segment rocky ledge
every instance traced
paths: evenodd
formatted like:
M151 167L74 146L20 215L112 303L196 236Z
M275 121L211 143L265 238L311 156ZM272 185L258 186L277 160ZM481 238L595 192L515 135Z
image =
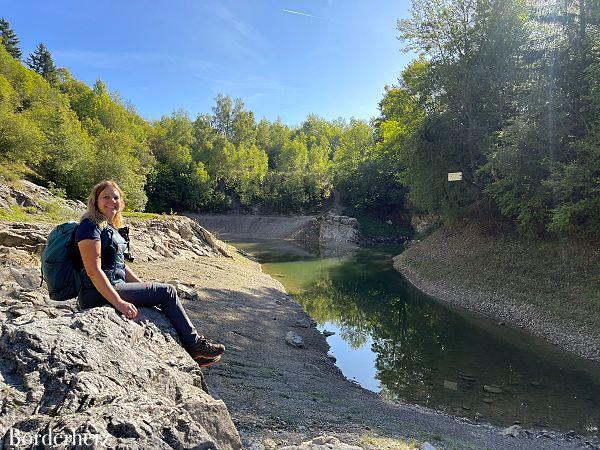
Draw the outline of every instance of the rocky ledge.
M352 252L358 249L358 245L360 238L360 226L357 219L350 217L339 215L330 212L323 215L321 218L319 230L319 244L322 254L327 255L341 255Z
M139 308L140 314L134 321L125 319L111 307L77 311L74 301L56 302L50 300L44 287L40 287L39 257L51 225L2 223L0 227L0 324L2 328L0 343L0 434L3 438L3 448L20 448L37 445L44 448L63 443L104 448L199 448L242 449L242 444L225 404L210 395L199 368L178 343L175 331L162 313L153 308ZM140 236L134 249L142 260L177 258L221 257L229 251L198 225L185 218L136 224L134 236Z
M44 318L22 324L6 321L2 323L2 338L0 342L0 365L2 392L2 415L0 419L0 432L9 448L18 448L36 441L49 446L64 441L91 443L100 448L114 448L122 444L130 448L203 448L242 449L240 439L224 403L214 399L207 393L201 372L196 364L178 344L173 329L160 311L140 307L140 314L135 321L124 319L113 308L107 307L81 312L71 312L55 318Z
M20 180L16 183L8 184L0 177L0 208L10 211L13 206L20 206L30 208L35 211L44 211L46 208L44 203L59 201L64 207L74 210L82 212L86 210L86 205L82 202L78 200L63 199L56 196L48 189L37 185L27 180Z

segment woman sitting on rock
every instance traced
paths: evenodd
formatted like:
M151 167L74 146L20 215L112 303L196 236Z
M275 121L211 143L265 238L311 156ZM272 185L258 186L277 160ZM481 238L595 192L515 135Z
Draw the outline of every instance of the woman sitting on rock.
M130 268L125 265L124 252L127 244L117 229L122 226L122 212L124 205L123 193L116 183L111 181L104 181L93 187L87 203L87 211L82 218L75 235L82 258L84 267L82 289L78 298L78 307L85 309L110 304L129 319L135 318L138 312L136 306L157 307L167 315L177 332L183 346L196 362L202 367L218 362L225 347L206 339L198 334L178 299L176 289L169 284L141 281Z

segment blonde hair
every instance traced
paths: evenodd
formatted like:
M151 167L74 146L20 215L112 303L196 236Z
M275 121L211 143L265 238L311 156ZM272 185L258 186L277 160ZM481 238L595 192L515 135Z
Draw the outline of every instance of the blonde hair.
M121 212L124 207L124 193L118 185L113 180L104 180L93 187L87 202L87 212L82 216L82 220L87 218L102 228L106 226L108 222L106 217L99 212L97 205L99 196L103 190L110 186L117 190L119 193L121 201L121 207L114 217L111 225L119 229L123 224L123 220Z

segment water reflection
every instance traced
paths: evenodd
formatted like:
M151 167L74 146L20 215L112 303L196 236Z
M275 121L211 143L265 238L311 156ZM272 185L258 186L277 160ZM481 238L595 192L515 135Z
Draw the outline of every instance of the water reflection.
M407 284L391 267L389 253L384 250L364 250L351 259L322 259L298 253L287 247L276 248L277 244L270 242L270 248L259 256L266 271L277 276L311 316L327 328L335 327L342 339L329 339L330 344L344 373L351 378L365 367L353 367L354 360L364 365L367 357L356 358L357 352L370 351L374 362L373 380L359 380L368 388L381 391L382 395L417 403L458 415L487 420L502 425L509 425L517 421L527 427L545 427L597 435L600 422L600 370L598 366L576 358L521 332L461 311L454 310L429 298ZM265 244L260 243L246 249L254 253Z

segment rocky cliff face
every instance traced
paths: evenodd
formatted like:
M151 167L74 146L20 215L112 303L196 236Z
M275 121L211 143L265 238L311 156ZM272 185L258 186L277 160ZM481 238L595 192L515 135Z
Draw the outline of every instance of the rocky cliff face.
M157 310L143 307L135 321L126 320L110 306L81 312L76 310L74 301L52 302L44 287L40 288L39 255L51 226L30 224L0 223L0 325L3 329L0 344L0 431L5 448L19 448L38 444L40 449L63 443L101 448L189 448L242 449L241 442L224 403L214 399L206 392L202 372L177 342L176 334L165 317ZM141 259L221 257L228 251L207 232L187 218L172 219L132 224L133 251Z
M328 213L323 215L320 222L319 235L319 245L322 253L326 255L334 255L343 254L354 251L358 248L358 244L360 237L360 227L358 222L355 218Z

